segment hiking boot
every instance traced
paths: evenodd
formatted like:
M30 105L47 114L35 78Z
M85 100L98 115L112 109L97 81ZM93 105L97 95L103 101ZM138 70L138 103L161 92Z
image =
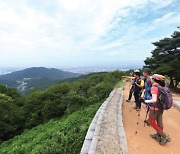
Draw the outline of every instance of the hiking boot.
M163 146L172 140L168 137L170 136L167 136L162 138L160 143L159 144Z
M143 122L147 124L147 126L150 126L150 124L148 120L146 120Z
M156 133L157 134L150 134L150 138L151 137L159 142L161 142L161 136L160 135Z
M130 102L130 100L126 100L126 102Z
M136 108L136 111L140 111L141 109L140 108Z
M137 109L136 105L134 108L133 106L133 109Z

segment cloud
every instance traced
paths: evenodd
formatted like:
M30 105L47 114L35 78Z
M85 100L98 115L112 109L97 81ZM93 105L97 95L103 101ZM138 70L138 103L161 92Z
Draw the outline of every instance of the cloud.
M93 0L76 0L52 0L51 2L47 0L42 1L38 0L19 0L15 1L11 0L0 0L0 39L1 65L24 65L43 65L58 66L84 65L84 61L90 62L86 65L91 65L91 59L94 59L93 63L96 63L97 57L100 57L105 64L108 60L108 56L115 56L124 57L127 61L131 60L128 55L134 55L134 49L138 52L143 53L139 55L147 56L150 55L146 51L144 55L144 50L151 50L150 40L156 39L157 30L164 28L169 30L169 26L175 25L175 28L179 22L180 24L180 14L172 8L167 11L166 7L174 6L179 1L175 0L161 0L157 1L153 0L100 0L97 1ZM14 59L15 62L7 63L7 59ZM164 36L173 31L169 31L158 37ZM146 57L141 56L141 60ZM153 32L152 36L148 35Z

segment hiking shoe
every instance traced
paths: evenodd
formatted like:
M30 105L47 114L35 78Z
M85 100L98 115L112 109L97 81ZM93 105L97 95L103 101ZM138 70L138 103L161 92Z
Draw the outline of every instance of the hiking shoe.
M163 146L172 140L168 137L170 136L167 136L162 138L160 143L159 144Z
M130 100L126 100L126 102L130 102Z
M147 126L150 126L150 124L148 120L146 120L143 122L147 124Z
M136 111L140 111L141 109L140 108L136 108Z
M137 109L137 107L133 107L133 109Z
M150 134L150 138L151 137L159 142L161 142L161 136L160 135L156 133L157 134Z

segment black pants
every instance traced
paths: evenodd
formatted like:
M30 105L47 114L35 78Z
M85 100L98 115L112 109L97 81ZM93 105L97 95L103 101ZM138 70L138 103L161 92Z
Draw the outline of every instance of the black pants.
M132 95L134 92L134 87L132 86L130 90L128 100L131 100L132 96Z
M136 106L136 107L140 109L141 107L140 96L140 92L136 92L135 90L134 95Z

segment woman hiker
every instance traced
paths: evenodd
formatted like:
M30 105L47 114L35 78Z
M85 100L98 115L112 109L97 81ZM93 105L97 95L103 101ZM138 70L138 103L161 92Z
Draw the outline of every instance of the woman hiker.
M166 143L171 141L171 139L164 133L163 128L163 122L162 118L163 114L163 110L158 107L158 86L162 86L163 87L165 85L163 79L162 80L162 75L156 74L155 73L152 77L153 83L151 90L151 92L152 98L149 100L145 100L145 104L146 103L149 105L150 109L149 117L149 121L151 125L157 132L156 134L151 134L150 136L158 141L160 145L165 145Z

